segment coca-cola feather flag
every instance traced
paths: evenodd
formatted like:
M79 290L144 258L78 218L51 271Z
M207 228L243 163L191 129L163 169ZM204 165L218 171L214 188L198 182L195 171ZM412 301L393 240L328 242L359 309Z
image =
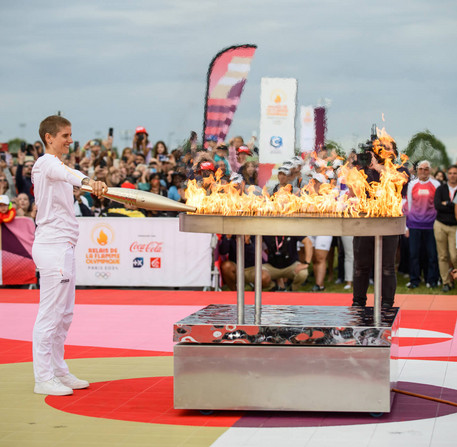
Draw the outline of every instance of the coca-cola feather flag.
M242 45L240 46L234 46L223 50L214 57L209 67L207 77L207 87L205 103L203 134L203 140L205 144L209 137L218 141L224 141L227 135L240 99L250 68L251 62L257 47L256 45Z

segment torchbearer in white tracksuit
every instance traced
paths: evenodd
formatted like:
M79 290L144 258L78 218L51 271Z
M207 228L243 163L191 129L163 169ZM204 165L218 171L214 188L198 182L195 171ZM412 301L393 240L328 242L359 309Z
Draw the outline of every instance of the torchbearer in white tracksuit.
M45 154L36 161L32 170L32 179L37 209L36 222L37 226L32 252L33 258L40 274L40 301L38 313L33 332L33 364L35 379L34 392L38 394L59 395L73 394L73 389L80 389L89 387L89 382L77 378L70 373L64 358L64 343L72 320L75 297L75 261L74 252L79 233L73 202L73 186L91 185L94 194L100 197L108 188L105 183L90 179L80 172L66 166L61 160L62 156L68 153L72 139L71 122L60 116L48 116L40 125L39 133L46 149Z

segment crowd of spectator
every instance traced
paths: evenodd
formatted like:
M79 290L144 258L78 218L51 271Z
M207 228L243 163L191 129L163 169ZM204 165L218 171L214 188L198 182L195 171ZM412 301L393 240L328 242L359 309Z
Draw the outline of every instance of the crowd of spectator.
M69 154L65 156L64 163L94 179L103 181L109 186L144 190L165 196L176 201L185 202L186 182L192 179L204 185L204 179L217 173L221 181L238 184L241 189L262 192L258 182L258 153L254 137L246 144L241 136L234 137L226 143L210 136L202 146L197 146L196 133L181 147L170 150L164 141L151 141L145 127L137 127L131 145L120 151L114 150L112 134L103 140L92 139L82 145L75 143ZM415 165L410 165L409 180L404 196L404 212L407 217L407 231L399 244L397 270L409 276L408 288L417 288L422 281L432 288L442 285L444 293L454 288L453 278L457 273L453 271L457 266L456 232L457 222L454 211L457 200L457 166L450 166L446 172L434 169L426 159ZM265 288L280 290L296 290L313 276L314 280L313 292L325 290L325 282L343 283L346 290L352 289L354 264L353 237L312 236L300 235L292 238L279 235L264 239L264 263L262 271L262 283ZM344 162L355 163L356 155L354 150L344 161L336 152L323 148L310 156L296 156L286 161L277 170L277 184L270 185L269 193L273 194L284 188L297 193L308 184L317 191L324 182L340 194L349 194L343 178L336 174ZM36 214L31 173L35 160L45 152L41 141L23 146L14 158L8 151L0 153L0 214L13 209L14 215L34 218ZM74 207L76 216L112 216L149 217L176 216L174 212L148 211L102 199L97 199L75 187L74 192ZM233 236L219 237L218 253L221 274L225 284L231 289L236 288L236 253ZM253 244L250 236L246 236L246 282L253 283ZM333 269L335 252L338 252L337 269ZM7 210L1 207L8 202ZM307 272L311 264L313 272Z
M189 178L199 180L221 169L223 179L228 181L236 175L243 179L246 185L257 184L257 166L253 142L246 145L241 137L234 137L228 145L215 143L213 138L208 139L203 148L198 146L195 138L191 138L184 146L170 151L164 141L151 142L146 127L137 127L131 145L118 152L113 147L113 136L108 136L105 140L93 139L82 145L75 142L69 154L65 156L64 163L82 172L91 178L106 182L108 186L138 189L165 196L174 200L184 202L186 182ZM0 161L0 195L7 195L19 215L33 217L35 213L31 172L35 160L44 153L43 145L39 140L33 144L23 145L14 158L9 152L3 152ZM150 217L173 216L177 213L147 211L118 204L112 201L94 199L89 193L82 193L75 187L75 211L77 216L118 216Z

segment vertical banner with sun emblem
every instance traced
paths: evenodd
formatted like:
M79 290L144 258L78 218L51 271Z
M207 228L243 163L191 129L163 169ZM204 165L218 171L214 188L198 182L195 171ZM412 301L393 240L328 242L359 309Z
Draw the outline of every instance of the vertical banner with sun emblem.
M260 163L271 163L276 164L281 163L294 155L295 143L295 121L297 86L297 80L290 78L261 78L261 111L259 145L259 159Z
M84 217L79 219L80 235L76 251L77 285L86 286L169 287L202 287L211 285L211 235L179 232L179 218L125 218L121 217L97 218Z

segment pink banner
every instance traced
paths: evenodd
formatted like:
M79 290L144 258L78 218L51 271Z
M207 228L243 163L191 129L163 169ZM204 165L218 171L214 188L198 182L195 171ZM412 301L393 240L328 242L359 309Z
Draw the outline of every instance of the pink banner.
M243 45L228 48L217 54L209 66L207 78L207 90L205 104L203 135L204 144L208 138L213 138L218 141L224 141L227 135L240 99L250 68L251 62L257 47L254 45Z
M36 284L36 268L32 258L32 247L34 239L35 227L34 221L28 217L16 217L12 222L1 224L1 285Z

